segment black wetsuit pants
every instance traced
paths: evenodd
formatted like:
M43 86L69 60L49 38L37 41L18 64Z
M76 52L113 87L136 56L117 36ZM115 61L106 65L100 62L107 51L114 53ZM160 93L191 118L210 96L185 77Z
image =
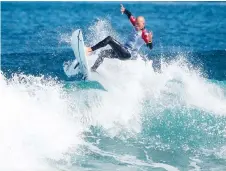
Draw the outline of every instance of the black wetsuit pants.
M105 50L101 51L98 58L94 64L91 69L94 71L98 68L101 63L103 62L104 58L117 58L121 60L126 60L130 58L131 56L130 52L122 45L117 41L110 36L109 36L94 46L90 48L94 51L107 45L110 45L112 49Z

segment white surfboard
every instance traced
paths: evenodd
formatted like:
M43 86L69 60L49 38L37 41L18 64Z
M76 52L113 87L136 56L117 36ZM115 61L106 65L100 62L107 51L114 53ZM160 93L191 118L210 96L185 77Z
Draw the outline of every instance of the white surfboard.
M83 76L83 79L88 79L90 74L89 67L88 69L88 64L85 53L85 48L83 38L82 32L79 28L78 30L74 31L72 35L71 45L74 52L74 54L76 58L77 62L74 66L74 69L77 69L78 66L80 72Z

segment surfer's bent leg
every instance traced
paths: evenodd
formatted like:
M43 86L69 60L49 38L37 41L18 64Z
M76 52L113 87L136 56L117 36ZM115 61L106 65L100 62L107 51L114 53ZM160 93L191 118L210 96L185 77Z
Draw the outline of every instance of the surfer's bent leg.
M103 40L95 45L96 46L91 47L92 51L94 51L107 45L110 45L113 50L118 56L118 58L123 60L124 59L128 59L132 56L131 55L127 49L117 41L110 36L107 37Z
M104 50L100 52L99 56L92 67L91 66L92 71L96 71L96 70L102 62L103 62L104 58L118 58L118 57L114 52L112 49L107 49L109 50Z

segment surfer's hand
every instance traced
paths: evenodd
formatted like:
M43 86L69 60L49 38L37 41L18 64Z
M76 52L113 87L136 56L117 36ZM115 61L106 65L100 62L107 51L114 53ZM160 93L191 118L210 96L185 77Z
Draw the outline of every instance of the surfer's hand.
M152 32L150 32L148 33L149 41L150 42L152 42L152 38L153 36Z
M124 13L125 9L122 4L120 4L121 6L121 12Z

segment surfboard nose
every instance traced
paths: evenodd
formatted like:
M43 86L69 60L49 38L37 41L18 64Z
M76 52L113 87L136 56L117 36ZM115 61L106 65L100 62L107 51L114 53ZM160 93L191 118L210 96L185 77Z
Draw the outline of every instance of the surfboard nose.
M82 30L80 29L78 29L72 33L71 45L74 52L74 54L78 62L75 66L74 69L75 69L79 68L80 72L84 77L86 79L88 79L90 72L88 68L88 63L86 57L86 48L85 48L83 39Z

